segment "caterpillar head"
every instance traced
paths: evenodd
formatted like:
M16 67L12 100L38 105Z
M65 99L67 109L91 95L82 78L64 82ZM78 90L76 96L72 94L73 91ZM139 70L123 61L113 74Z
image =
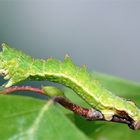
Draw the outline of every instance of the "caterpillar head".
M0 53L0 75L4 76L4 79L9 81L2 86L7 87L9 87L17 83L26 79L25 72L28 72L26 71L25 70L26 67L23 65L22 64L24 63L20 63L20 67L19 65L19 61L21 61L21 56L25 56L21 52L9 47L7 44L4 43L0 46L2 47L2 51ZM23 59L24 61L24 58Z

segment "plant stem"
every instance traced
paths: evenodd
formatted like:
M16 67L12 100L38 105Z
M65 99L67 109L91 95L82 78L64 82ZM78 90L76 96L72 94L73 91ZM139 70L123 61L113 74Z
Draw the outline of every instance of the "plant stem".
M41 94L45 94L43 90L42 89L30 86L15 86L7 88L6 88L2 90L0 90L0 94L3 93L3 94L7 94L18 91L30 91L35 92Z
M100 111L98 111L94 109L90 109L82 107L73 103L67 99L63 97L57 96L52 99L56 102L57 102L66 108L81 116L82 116L88 120L102 120L103 118L103 116Z

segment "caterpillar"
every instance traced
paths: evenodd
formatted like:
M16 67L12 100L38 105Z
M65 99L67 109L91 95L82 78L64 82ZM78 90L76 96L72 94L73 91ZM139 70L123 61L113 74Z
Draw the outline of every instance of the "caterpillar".
M46 60L40 59L35 59L28 55L20 51L10 47L6 44L4 43L0 46L2 46L2 50L0 53L0 74L5 76L3 78L9 81L3 85L5 88L16 84L22 81L29 80L47 80L65 85L73 90L90 105L100 111L103 115L106 121L107 120L111 120L115 114L116 115L122 117L127 117L132 119L133 121L132 126L135 130L140 129L140 109L131 101L117 96L108 90L103 87L100 83L95 80L93 80L87 70L86 66L84 65L81 67L76 66L68 55L65 56L64 61L61 61L51 57Z

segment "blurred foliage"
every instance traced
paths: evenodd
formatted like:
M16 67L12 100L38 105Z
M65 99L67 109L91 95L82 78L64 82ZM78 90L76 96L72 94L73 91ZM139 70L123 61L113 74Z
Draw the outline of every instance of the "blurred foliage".
M76 115L64 108L58 104L54 104L51 100L45 100L37 99L29 97L6 95L0 95L0 139L3 140L56 140L54 139L61 140L102 140L118 140L122 139L133 140L139 140L140 131L134 131L130 129L127 125L117 123L101 122L88 121ZM129 81L124 80L119 78L103 74L97 73L91 73L93 79L99 80L105 88L122 97L130 99L136 102L137 105L140 105L140 84ZM64 90L67 97L73 101L73 102L83 106L89 107L90 106L75 94L72 93L74 92L66 87Z

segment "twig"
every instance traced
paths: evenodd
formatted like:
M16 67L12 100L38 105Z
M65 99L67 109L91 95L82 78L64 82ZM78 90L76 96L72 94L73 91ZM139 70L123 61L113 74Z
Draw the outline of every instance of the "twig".
M67 99L61 96L56 96L52 98L54 99L53 100L58 103L62 105L64 107L85 118L89 120L98 120L107 121L104 118L103 114L99 111L95 109L92 108L92 109L85 108L80 106L73 103ZM6 88L2 90L0 90L0 94L7 94L17 91L30 91L45 95L47 95L47 93L46 93L40 88L33 87L29 86L14 86L12 87ZM124 123L129 125L129 127L132 123L131 120L126 119L128 118L123 118L119 116L113 116L112 120L110 121L113 122ZM130 128L134 129L133 127Z
M7 94L18 91L30 91L35 92L41 94L45 95L43 94L45 94L43 90L42 89L30 86L14 86L12 87L6 88L2 90L0 90L0 94Z
M52 99L56 102L57 102L66 108L81 116L82 116L88 120L102 120L103 118L103 116L100 111L98 111L94 109L90 109L82 107L73 103L67 99L63 97L57 96Z

